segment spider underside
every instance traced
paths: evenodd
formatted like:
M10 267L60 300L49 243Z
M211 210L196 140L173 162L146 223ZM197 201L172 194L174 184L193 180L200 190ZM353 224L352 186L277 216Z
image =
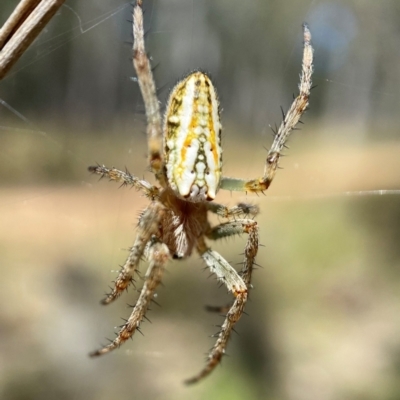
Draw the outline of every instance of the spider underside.
M233 327L240 318L248 299L253 268L258 249L258 226L254 218L258 212L257 206L242 203L232 208L228 208L213 201L219 189L258 193L267 189L272 181L278 167L281 152L289 135L308 106L313 68L313 50L311 44L311 35L307 25L303 24L304 44L303 60L298 94L278 129L274 133L274 140L267 156L263 177L251 180L245 180L222 177L221 127L218 98L214 87L208 75L199 71L193 72L177 84L171 92L163 122L161 116L149 59L146 54L144 43L142 1L138 0L133 12L133 61L145 106L147 121L148 159L150 170L154 173L159 186L153 185L126 172L100 165L89 167L89 171L140 190L150 201L150 205L140 214L137 235L126 262L122 267L111 291L101 303L108 304L115 300L131 284L143 257L149 261L149 266L145 275L143 288L129 318L119 331L115 339L107 345L93 352L90 356L98 356L109 352L118 347L133 335L144 318L167 263L172 258L181 259L190 256L195 249L209 268L233 295L234 300L226 315L215 344L210 351L204 368L185 383L195 383L209 374L219 363L225 351ZM242 269L239 273L219 254L208 247L205 239L213 240L247 233ZM208 221L208 212L214 213L227 220L213 228Z

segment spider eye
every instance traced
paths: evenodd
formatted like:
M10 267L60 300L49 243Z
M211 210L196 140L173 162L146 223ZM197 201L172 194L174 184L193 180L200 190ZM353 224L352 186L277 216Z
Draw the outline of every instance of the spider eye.
M177 84L170 94L165 117L165 131L164 148L168 182L171 188L181 197L191 201L213 200L218 190L221 177L222 161L222 151L220 141L221 126L219 112L219 105L215 89L210 79L206 74L197 71L189 75Z

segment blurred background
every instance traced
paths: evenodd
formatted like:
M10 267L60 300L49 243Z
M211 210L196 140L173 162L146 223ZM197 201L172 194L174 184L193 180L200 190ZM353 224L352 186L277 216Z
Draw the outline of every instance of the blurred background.
M221 365L209 378L194 387L185 387L181 382L200 370L222 317L205 312L204 306L226 304L230 298L194 254L188 261L170 262L154 306L140 333L115 353L96 359L88 359L88 352L98 347L131 312L126 303L133 304L138 294L132 289L108 308L98 305L134 240L136 219L147 202L138 193L90 175L86 167L97 163L128 169L138 176L154 181L147 169L144 109L131 63L131 5L119 0L67 1L47 27L0 85L0 303L0 398L9 400L70 399L183 399L394 400L400 398L400 192L387 192L400 188L400 148L399 125L400 93L400 3L395 0L300 0L296 1L260 0L144 0L147 49L152 57L162 107L172 86L189 71L200 68L210 73L217 87L223 111L224 175L246 178L256 177L262 173L272 127L281 121L280 105L286 110L297 90L302 54L302 22L309 22L315 49L314 89L301 131L294 132L274 183L265 196L246 196L240 193L219 193L217 201L232 206L241 200L258 204L261 243L251 299ZM212 244L228 261L239 264L246 237ZM4 22L19 1L1 0L0 25Z

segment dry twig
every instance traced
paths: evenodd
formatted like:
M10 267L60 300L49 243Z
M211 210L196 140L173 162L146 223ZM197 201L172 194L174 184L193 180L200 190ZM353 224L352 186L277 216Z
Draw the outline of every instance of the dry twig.
M0 30L0 80L4 78L5 76L47 24L65 1L66 0L21 0L13 12Z

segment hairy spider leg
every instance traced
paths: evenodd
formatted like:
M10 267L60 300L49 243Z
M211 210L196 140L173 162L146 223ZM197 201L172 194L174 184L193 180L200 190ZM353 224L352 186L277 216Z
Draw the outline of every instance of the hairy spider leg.
M147 198L153 201L159 198L159 194L160 192L159 188L155 186L144 180L140 180L140 179L134 176L127 171L126 172L119 170L115 168L108 168L103 165L98 165L96 166L88 166L89 173L90 172L97 174L101 176L101 178L106 177L113 181L119 182L124 186L131 186L138 190L143 192Z
M90 354L90 356L98 356L109 352L118 347L131 337L139 327L153 298L156 288L160 284L163 272L167 263L170 258L170 254L167 246L155 237L153 237L149 248L148 255L150 263L145 276L145 281L139 297L128 320L122 326L115 339L108 345Z
M167 184L166 176L164 168L163 143L162 121L159 104L156 92L156 87L153 76L149 59L146 53L144 39L142 0L138 0L136 6L133 11L133 35L134 39L133 50L133 62L142 96L145 106L147 122L148 158L150 169L155 175L161 186L165 188Z
M126 261L122 267L117 278L114 282L114 286L112 290L101 303L105 305L110 303L120 296L123 291L127 289L129 285L133 282L133 274L137 272L140 261L144 253L147 244L153 235L158 233L159 228L159 224L164 214L164 208L161 203L156 202L152 202L143 212L139 218L138 231L134 244L130 249L129 255Z
M256 205L244 203L240 203L235 206L229 208L223 205L214 202L206 203L208 210L219 216L223 218L229 219L234 218L241 216L250 216L255 217L259 212L259 207Z
M185 381L185 383L190 384L196 383L211 373L220 362L223 355L224 355L227 344L234 326L242 316L249 293L252 271L258 249L258 229L257 224L254 220L248 219L242 219L225 223L213 227L207 237L211 239L217 239L225 237L247 233L248 237L244 253L244 258L243 267L240 274L220 255L216 252L206 247L204 241L199 241L198 251L208 267L226 286L230 292L234 293L235 299L226 316L219 333L215 344L210 351L207 360L206 366L195 376Z
M310 92L312 87L313 59L313 49L311 43L311 34L307 25L303 24L304 47L303 52L302 69L299 87L299 93L286 114L283 113L283 119L278 130L274 132L275 136L271 147L268 153L264 170L264 175L260 178L248 181L240 179L224 177L221 180L221 189L233 191L256 192L262 192L268 189L278 169L281 153L290 134L299 122L301 117L308 107Z

